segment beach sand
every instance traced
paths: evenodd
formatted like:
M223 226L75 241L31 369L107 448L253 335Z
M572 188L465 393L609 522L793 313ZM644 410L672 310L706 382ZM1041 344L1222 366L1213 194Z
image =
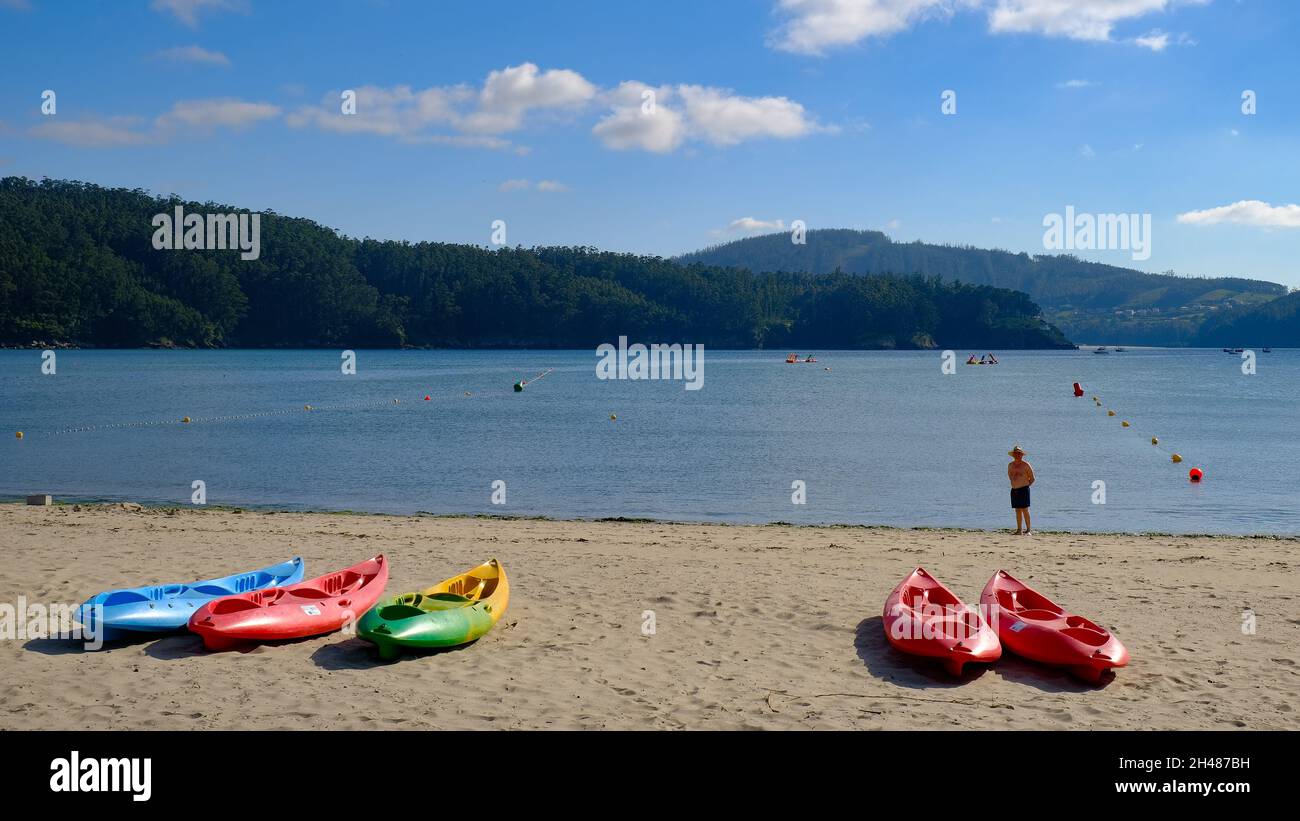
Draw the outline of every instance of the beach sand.
M1296 539L1048 534L1023 539L1000 533L941 530L550 521L123 508L119 506L37 507L0 504L0 602L77 603L106 588L207 578L304 555L309 578L384 552L391 558L390 593L420 588L496 556L508 571L513 595L500 625L478 643L455 650L381 664L364 641L339 634L234 652L206 653L189 633L135 640L87 653L78 642L22 638L0 642L0 729L520 728L703 729L887 728L1300 729L1300 580ZM972 604L995 569L1006 568L1068 608L1111 628L1128 645L1133 662L1099 689L1011 655L958 681L887 646L881 625L882 604L894 585L920 564ZM1257 614L1256 635L1241 631L1246 608ZM655 634L642 633L643 612L654 611Z

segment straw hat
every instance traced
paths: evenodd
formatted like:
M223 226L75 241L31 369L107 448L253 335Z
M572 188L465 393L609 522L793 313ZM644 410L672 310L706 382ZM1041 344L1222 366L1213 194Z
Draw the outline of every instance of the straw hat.
M1008 452L1008 456L1012 456L1013 457L1018 455L1023 456L1027 453L1017 443L1012 450Z

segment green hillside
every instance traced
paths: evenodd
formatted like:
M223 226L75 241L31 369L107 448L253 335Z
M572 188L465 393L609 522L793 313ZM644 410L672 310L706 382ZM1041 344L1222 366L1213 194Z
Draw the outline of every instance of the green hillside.
M141 190L109 189L85 183L0 179L0 344L68 343L115 347L151 345L273 347L349 346L592 347L625 335L636 341L701 343L711 347L872 348L967 347L986 349L1070 347L1025 293L925 276L768 274L583 248L503 248L351 239L309 220L262 213L260 257L244 261L235 250L155 250L152 217L181 205L187 213L220 214L238 211L230 206L155 197Z
M1082 260L1070 255L1035 255L962 246L894 242L881 232L840 229L808 230L805 245L794 244L787 233L769 234L731 242L680 256L681 263L736 266L756 271L796 271L821 274L839 270L847 273L922 272L928 276L1024 291L1040 305L1049 319L1075 341L1133 344L1186 344L1209 314L1274 299L1286 293L1285 286L1242 278L1194 278L1146 272Z

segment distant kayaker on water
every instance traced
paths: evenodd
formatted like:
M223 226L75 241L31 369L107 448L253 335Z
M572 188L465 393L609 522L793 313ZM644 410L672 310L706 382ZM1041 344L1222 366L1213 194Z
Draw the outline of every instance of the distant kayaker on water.
M1017 444L1007 454L1012 457L1012 461L1008 466L1007 471L1011 486L1011 504L1016 516L1017 528L1014 535L1031 535L1030 502L1030 486L1036 481L1032 465L1023 458L1027 453Z

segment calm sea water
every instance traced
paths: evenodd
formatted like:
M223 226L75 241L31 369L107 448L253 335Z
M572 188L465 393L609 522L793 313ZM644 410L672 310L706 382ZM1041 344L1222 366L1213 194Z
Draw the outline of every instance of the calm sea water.
M1132 350L1103 357L1086 352L1004 352L997 367L967 367L961 350L955 375L942 375L939 352L820 352L817 365L785 365L782 352L706 352L704 389L688 392L680 381L599 381L594 351L358 351L358 374L342 375L338 351L62 351L55 376L41 375L39 351L0 351L0 498L47 492L62 500L113 500L189 504L193 480L206 482L208 504L367 511L647 518L739 522L852 523L999 528L1012 524L1005 470L1007 449L1020 442L1039 476L1033 491L1034 525L1045 530L1300 534L1300 439L1295 435L1300 385L1300 350L1259 353L1257 374L1243 375L1239 358L1218 351ZM511 384L548 368L555 372L516 394ZM1186 460L1178 466L1149 442L1151 434ZM506 505L492 505L492 483L506 482ZM792 504L792 481L806 482L806 504ZM1203 484L1189 484L1186 471L1195 465L1207 473ZM1094 393L1119 415L1111 419L1089 399ZM1105 504L1094 504L1097 481L1105 482ZM1072 382L1081 381L1089 396L1074 398Z

